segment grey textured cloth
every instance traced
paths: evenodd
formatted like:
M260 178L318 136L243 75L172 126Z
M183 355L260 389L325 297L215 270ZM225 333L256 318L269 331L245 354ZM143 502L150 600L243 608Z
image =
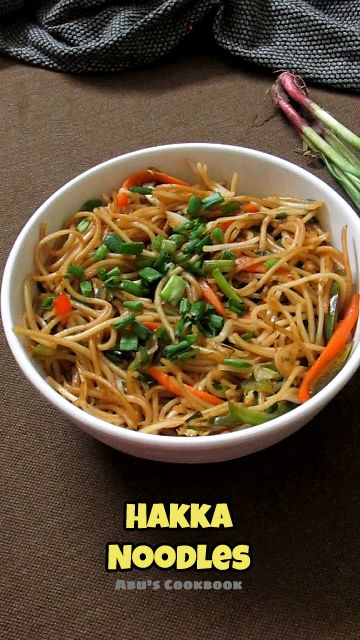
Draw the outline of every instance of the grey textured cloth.
M360 90L360 0L199 0L162 0L115 2L108 0L54 0L50 1L16 0L0 0L0 51L23 61L55 70L74 73L112 72L151 63L163 57L195 33L215 42L219 48L237 58L273 70L288 68L318 83L355 90Z

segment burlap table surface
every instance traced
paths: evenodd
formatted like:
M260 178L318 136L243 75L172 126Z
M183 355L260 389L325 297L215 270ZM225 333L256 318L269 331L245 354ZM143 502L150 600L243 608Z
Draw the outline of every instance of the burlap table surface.
M343 391L312 423L282 443L245 459L208 466L175 466L145 461L122 455L86 436L39 397L19 372L2 335L0 376L1 470L1 550L0 637L8 640L142 638L190 640L225 638L239 640L280 639L323 640L359 638L359 453L360 449L358 388L360 376L356 376ZM106 77L76 78L21 65L5 59L1 60L0 197L1 267L23 224L46 197L76 174L108 158L137 148L166 143L201 141L239 144L270 152L306 167L308 160L295 152L300 142L279 116L258 127L253 126L254 115L271 81L271 76L254 74L206 54L195 54L144 70ZM244 573L226 572L226 579L242 579L242 591L115 591L115 576L106 574L104 566L105 544L109 540L145 542L155 545L165 542L250 543L254 564ZM228 502L236 526L224 534L216 530L124 532L121 519L123 501ZM354 95L316 89L313 96L353 129L359 125L359 98ZM127 573L126 579L184 578L176 572L155 570ZM225 579L219 572L186 572L186 579ZM311 167L312 171L333 185L324 169Z

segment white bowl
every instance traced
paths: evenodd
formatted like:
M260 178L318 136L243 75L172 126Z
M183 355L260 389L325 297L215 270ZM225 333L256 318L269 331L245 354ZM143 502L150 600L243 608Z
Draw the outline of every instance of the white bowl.
M360 330L358 325L352 355L340 373L319 393L307 402L288 413L265 424L236 432L205 437L187 438L145 434L114 426L91 415L72 405L48 385L40 368L28 355L21 341L13 332L13 326L20 323L23 311L23 283L25 276L33 270L33 250L37 241L40 223L46 222L49 232L59 229L70 214L79 209L83 201L117 189L124 178L139 169L155 166L165 172L190 180L192 176L187 164L186 159L207 163L210 174L218 179L230 178L234 170L238 171L240 190L246 193L262 196L275 194L324 200L329 213L321 224L331 228L333 245L340 247L341 228L348 224L350 256L356 283L360 263L355 251L355 244L360 235L360 221L354 211L334 190L308 172L279 158L250 149L218 144L194 143L162 146L136 151L105 162L87 171L69 182L48 199L33 215L22 230L14 245L7 262L2 283L1 306L3 325L8 342L18 364L31 383L43 396L83 430L99 440L121 451L144 458L177 463L198 463L228 460L258 451L280 441L307 423L338 393L354 374L360 363Z

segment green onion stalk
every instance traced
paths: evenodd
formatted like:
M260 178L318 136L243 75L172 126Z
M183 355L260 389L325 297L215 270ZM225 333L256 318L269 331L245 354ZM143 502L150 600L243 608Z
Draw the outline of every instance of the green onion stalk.
M360 150L360 137L339 122L330 114L308 97L306 85L302 79L287 70L279 75L273 86L272 94L274 102L282 111L306 143L322 160L331 174L342 186L355 205L360 209L360 161L355 152ZM296 109L296 104L301 107L301 113Z

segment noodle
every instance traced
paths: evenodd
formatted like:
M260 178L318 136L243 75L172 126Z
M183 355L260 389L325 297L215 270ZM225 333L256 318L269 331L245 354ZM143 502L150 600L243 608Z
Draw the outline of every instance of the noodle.
M210 177L206 164L191 164L196 176L196 184L148 183L136 182L124 191L126 204L118 207L117 192L105 197L92 211L80 210L67 220L63 229L48 234L43 224L34 255L35 271L24 280L24 325L14 329L28 340L28 351L42 364L48 383L64 398L89 413L112 424L147 433L181 436L209 435L254 425L246 420L231 422L231 405L270 417L299 403L298 392L303 377L325 347L329 315L333 310L333 286L337 286L339 313L352 296L353 284L348 252L346 227L342 233L342 249L336 249L329 244L329 233L322 229L316 216L321 213L322 202L272 196L266 198L237 194L238 174L234 173L229 186Z

